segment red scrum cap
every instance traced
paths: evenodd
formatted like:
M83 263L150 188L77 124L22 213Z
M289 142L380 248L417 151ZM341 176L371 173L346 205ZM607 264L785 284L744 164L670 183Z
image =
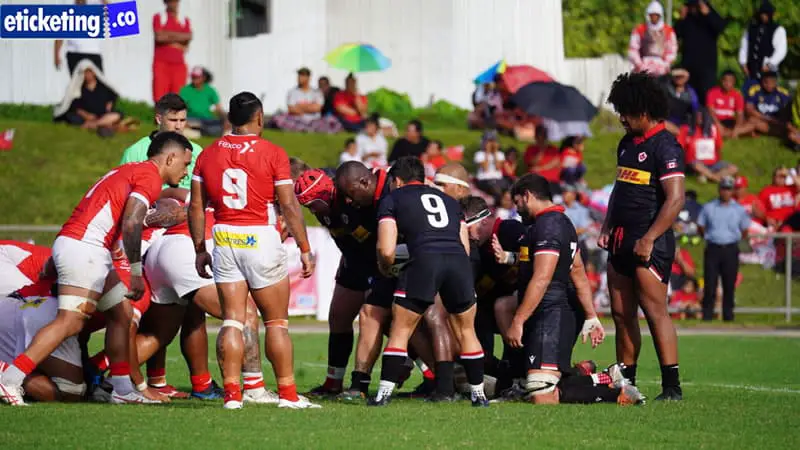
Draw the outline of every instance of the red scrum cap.
M321 169L311 169L302 173L297 179L294 184L294 191L299 203L305 206L316 200L323 201L330 206L334 193L334 185L332 180Z

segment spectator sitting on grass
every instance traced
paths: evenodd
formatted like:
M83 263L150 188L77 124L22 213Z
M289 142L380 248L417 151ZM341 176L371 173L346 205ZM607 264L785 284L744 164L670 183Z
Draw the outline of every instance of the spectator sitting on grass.
M109 85L101 71L89 59L83 59L77 66L68 86L67 91L61 103L54 109L54 120L58 122L62 121L74 126L79 126L84 129L97 130L98 135L105 137L112 136L116 128L122 121L122 114L114 108L119 97L114 89Z
M310 86L310 69L302 68L297 71L297 86L289 91L287 95L287 104L288 112L274 116L272 120L277 128L288 131L326 133L336 133L342 130L342 126L335 118L322 116L321 111L323 107L324 99L323 94Z
M426 151L421 158L425 167L426 178L432 179L438 170L447 163L447 159L443 156L443 143L438 140L431 140L428 144Z
M187 127L198 130L205 136L221 136L229 127L225 119L226 115L221 103L217 90L210 85L213 78L211 73L201 66L195 66L190 73L191 82L182 88L179 95L183 98L188 108L187 115Z
M584 176L586 172L586 168L583 162L584 141L584 137L580 136L570 136L563 140L560 150L561 156L561 171L560 178L561 182L568 184L585 185Z
M477 168L476 182L477 186L480 190L493 197L496 203L504 191L509 187L500 169L501 165L505 157L501 150L496 131L486 131L483 136L481 148L474 156L474 162Z
M693 279L686 279L680 288L672 291L669 302L670 309L674 309L678 311L670 315L676 319L684 319L688 318L697 319L701 318L701 308L699 298L699 287L697 281Z
M559 149L549 143L548 138L548 132L546 127L540 125L535 128L535 143L530 145L526 150L524 157L524 161L530 173L536 173L542 176L552 184L558 184L560 180L561 168L561 154Z
M504 153L505 158L501 165L501 171L509 183L510 184L514 182L517 178L518 162L518 150L514 147L508 147Z
M759 194L759 198L764 207L766 225L772 230L776 230L781 224L785 220L793 213L797 204L797 184L788 185L789 176L789 170L785 167L779 167L774 170L772 184L763 188Z
M723 142L721 134L716 126L702 109L696 116L696 123L692 132L687 124L681 127L678 140L685 152L685 158L687 167L698 176L698 180L703 184L707 180L717 183L724 177L734 175L739 170L736 166L721 159L721 153Z
M333 104L335 95L341 90L337 87L331 86L329 78L327 76L323 76L318 79L318 90L323 94L324 102L321 112L322 116L331 116L335 115L335 110Z
M763 72L760 83L751 87L746 95L746 110L749 122L758 133L771 136L784 137L787 131L787 122L784 117L786 111L791 100L789 93L785 88L778 86L777 72Z
M740 175L735 178L735 188L733 197L745 210L752 220L763 224L765 216L764 213L764 207L758 196L748 191L749 183L747 177Z
M373 115L365 121L365 125L363 129L357 136L355 140L358 148L358 153L363 163L367 166L373 168L385 167L388 165L387 160L387 155L388 145L379 128L377 115Z
M694 121L694 117L698 110L700 105L696 91L688 83L690 78L690 74L685 68L676 68L672 70L670 82L667 83L667 91L669 95L669 116L665 123L668 131L677 136L682 125L690 124Z
M351 132L359 132L363 127L368 114L368 102L367 97L359 93L355 76L351 73L345 78L345 90L337 92L335 95L333 104L336 116L345 130Z
M687 281L696 281L696 264L693 259L690 252L686 248L676 245L675 252L675 257L671 268L671 272L669 284L671 290L674 292L680 291Z
M497 217L503 220L514 220L521 221L521 217L518 212L511 196L510 190L505 190L500 197L495 213Z
M722 75L719 86L714 87L707 93L706 105L711 116L720 131L723 138L735 138L752 132L754 128L752 124L746 121L744 110L744 98L740 92L736 89L736 84L737 78L735 72L727 69Z
M353 161L362 161L356 140L352 138L348 138L344 144L344 149L340 155L339 162L340 165L346 162Z
M426 152L430 140L423 135L423 125L419 120L415 119L407 123L405 135L395 141L388 161L391 163L405 156L413 156L419 158Z
M503 112L503 99L498 91L494 82L482 84L477 86L472 98L474 109L468 116L468 123L471 129L477 129L492 128L496 126L495 116Z

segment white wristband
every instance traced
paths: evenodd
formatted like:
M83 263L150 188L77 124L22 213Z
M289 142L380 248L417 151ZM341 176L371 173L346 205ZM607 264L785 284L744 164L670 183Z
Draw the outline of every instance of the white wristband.
M143 272L142 271L142 264L141 262L137 262L135 263L131 263L130 266L130 271L132 276L134 276L141 277Z
M517 260L517 254L514 252L505 252L505 257L503 263L506 265L512 265L516 264Z
M148 389L148 385L146 381L136 385L136 387L137 391L142 392L143 392Z

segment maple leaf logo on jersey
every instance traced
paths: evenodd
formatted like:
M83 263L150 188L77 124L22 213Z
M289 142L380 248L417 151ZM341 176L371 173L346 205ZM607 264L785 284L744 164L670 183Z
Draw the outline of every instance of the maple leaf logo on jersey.
M672 160L668 162L666 166L668 170L669 169L673 169L677 167L677 162L674 160Z
M644 152L640 152L638 155L638 160L640 163L644 162L647 158L647 154Z

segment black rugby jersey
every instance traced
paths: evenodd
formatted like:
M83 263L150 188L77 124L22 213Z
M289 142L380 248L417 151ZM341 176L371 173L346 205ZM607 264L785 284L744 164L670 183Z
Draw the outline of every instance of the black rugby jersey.
M381 201L378 213L378 220L392 220L396 221L399 237L407 244L410 257L425 253L467 254L460 238L460 227L464 220L463 214L459 203L451 197L438 190L420 183L410 183L393 191Z
M551 281L546 290L540 306L563 305L570 305L568 291L571 285L571 273L573 260L577 251L578 237L571 220L564 214L564 207L555 206L542 211L537 215L533 224L528 227L521 244L520 251L520 263L518 289L518 299L522 302L528 285L532 278L535 269L534 262L536 254L552 254L559 258Z
M517 288L518 265L507 265L498 263L495 258L491 239L477 249L480 256L480 264L475 275L475 289L478 297L491 296L498 297L512 294ZM497 235L501 246L507 252L519 252L522 240L527 229L521 222L514 220L503 220L498 218L494 224L493 235Z
M685 165L683 151L674 136L665 129L664 125L660 124L641 137L635 137L629 134L622 139L618 147L616 181L614 187L609 222L611 226L636 226L649 227L654 221L665 200L665 195L661 182L670 178L684 177Z

